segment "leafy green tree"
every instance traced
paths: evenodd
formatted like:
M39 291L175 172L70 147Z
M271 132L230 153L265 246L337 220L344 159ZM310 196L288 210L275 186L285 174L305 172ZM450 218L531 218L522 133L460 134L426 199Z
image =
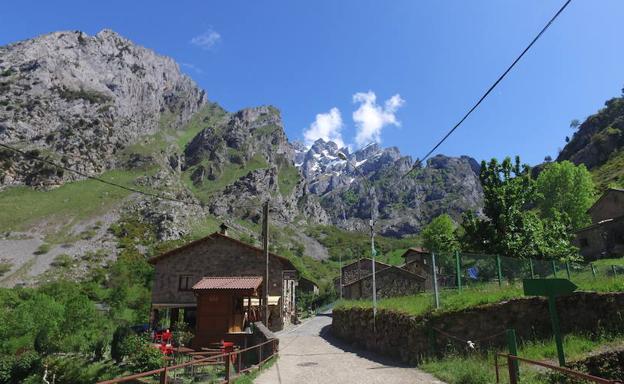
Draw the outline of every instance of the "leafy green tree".
M430 250L441 253L451 253L460 249L458 240L455 235L456 225L448 214L443 214L433 219L421 232L424 247Z
M121 363L125 357L124 344L125 339L129 337L132 333L131 329L126 326L119 326L113 334L111 344L111 356L117 363Z
M530 168L526 165L521 165L517 156L514 163L507 157L501 164L494 158L488 163L482 161L480 179L484 193L484 207L483 212L486 217L479 217L473 212L465 213L462 225L464 230L463 243L466 250L503 255L520 258L565 258L574 256L577 250L570 244L569 219L565 213L558 213L543 219L534 209L538 197L535 182L531 177Z
M567 160L562 162L549 164L539 175L536 182L538 195L537 202L543 216L551 219L558 213L564 213L569 217L572 229L578 229L592 223L586 210L594 203L595 187L591 175L584 164L577 166Z

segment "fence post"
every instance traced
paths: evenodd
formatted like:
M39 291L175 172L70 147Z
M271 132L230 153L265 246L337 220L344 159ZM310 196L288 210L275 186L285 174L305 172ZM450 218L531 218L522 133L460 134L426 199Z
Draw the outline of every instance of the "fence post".
M567 276L568 280L571 280L570 267L569 261L566 261L565 265L566 269Z
M518 362L512 358L509 354L507 358L508 362L509 380L509 384L516 384L518 383L517 372L514 366L514 362Z
M502 287L502 275L501 262L500 255L496 255L496 263L498 279L499 287Z
M224 356L225 364L225 382L228 383L230 382L230 363L231 363L229 354L227 354Z
M593 263L590 263L591 270L592 272L593 278L596 278L596 272L595 267Z
M517 356L517 343L515 329L507 329L506 332L506 337L508 346L509 354L512 355ZM517 360L513 360L513 369L515 372L516 377L519 377L519 367L518 362ZM510 371L511 373L511 369L510 367Z
M432 269L433 287L434 291L435 305L436 309L440 309L440 304L438 287L437 276L437 271L435 257L435 252L431 252L432 262Z
M531 279L533 279L535 278L534 267L532 258L529 258L529 265L530 269Z
M552 265L553 277L556 278L557 278L557 266L556 268L555 260L552 260Z
M167 367L165 366L163 370L164 371L161 371L159 383L162 384L167 384Z
M457 283L458 291L461 292L462 290L461 271L461 264L460 255L459 251L455 251L456 272L457 274Z

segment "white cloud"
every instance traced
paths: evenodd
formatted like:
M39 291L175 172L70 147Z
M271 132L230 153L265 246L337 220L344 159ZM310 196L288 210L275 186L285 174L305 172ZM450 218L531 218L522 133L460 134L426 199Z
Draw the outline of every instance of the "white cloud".
M338 108L334 107L327 113L320 113L316 115L316 119L304 133L304 137L306 145L310 145L320 138L321 138L327 141L333 141L341 148L345 146L341 133L343 126L341 114Z
M221 35L217 32L212 29L210 29L205 32L197 36L193 37L190 41L190 43L199 47L206 50L210 49L221 40Z
M353 95L353 102L361 105L354 111L352 116L357 129L355 140L357 145L361 146L373 142L381 143L381 137L382 129L388 125L400 126L400 122L397 119L395 113L405 102L398 93L386 101L383 106L377 104L375 92L369 91L365 93L360 92Z

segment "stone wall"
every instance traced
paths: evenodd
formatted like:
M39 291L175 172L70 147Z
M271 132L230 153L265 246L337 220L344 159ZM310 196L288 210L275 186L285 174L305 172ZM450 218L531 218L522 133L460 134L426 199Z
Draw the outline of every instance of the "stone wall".
M476 342L478 348L484 349L493 346L501 347L506 345L504 334L498 337L489 338L510 328L515 329L519 340L540 339L550 337L552 333L546 299L533 297L514 299L502 303L485 305L454 312L416 316L385 310L378 311L374 332L372 309L353 308L349 309L334 309L333 314L332 332L335 336L364 348L414 364L433 352L434 339L437 353L443 345L448 344L451 340L437 332L432 332L432 327L462 339ZM594 332L604 328L610 331L624 331L624 293L590 293L580 292L569 296L558 298L557 305L562 331L566 333L573 332ZM436 335L432 340L432 333Z

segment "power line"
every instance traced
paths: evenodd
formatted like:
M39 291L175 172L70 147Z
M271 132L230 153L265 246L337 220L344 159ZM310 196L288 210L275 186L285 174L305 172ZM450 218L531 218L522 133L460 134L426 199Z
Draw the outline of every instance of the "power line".
M165 196L160 194L144 191L106 180L100 177L92 176L80 171L76 170L55 162L16 148L5 144L0 143L0 146L20 154L24 156L41 162L46 163L58 168L74 173L83 177L132 192L159 199L182 203L192 205L201 206L201 204L195 202L182 200Z
M544 33L564 10L572 0L567 0L557 12L541 30L521 53L503 73L498 78L472 107L451 130L444 135L442 139L438 141L436 145L423 157L417 160L411 169L402 176L403 178L408 175L416 169L416 167L426 160L474 111L494 89L506 76Z

